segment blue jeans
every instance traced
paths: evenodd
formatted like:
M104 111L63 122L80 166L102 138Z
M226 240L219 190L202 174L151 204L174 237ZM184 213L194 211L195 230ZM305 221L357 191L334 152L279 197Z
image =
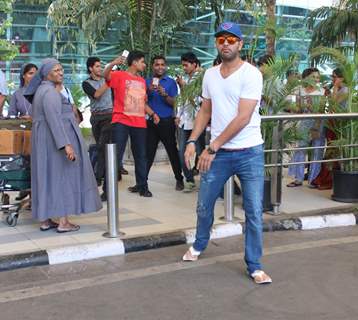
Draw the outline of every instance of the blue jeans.
M214 219L214 205L220 193L228 178L236 174L239 176L242 188L243 203L244 207L246 220L245 245L245 260L247 267L249 273L261 269L260 259L262 255L262 244L263 240L262 231L263 194L264 186L264 167L263 144L253 147L238 151L229 151L219 150L211 165L210 170L201 175L200 187L197 205L197 217L196 238L193 245L194 249L201 252L207 247L210 236L210 232Z
M192 130L185 130L182 128L178 128L178 135L179 153L179 157L180 161L183 171L183 173L187 182L194 182L194 178L192 170L195 168L188 169L186 165L185 166L185 161L184 156L186 148L186 143L190 136L192 132ZM201 156L200 155L205 148L205 130L200 136L197 141L195 145L196 147L196 152L197 156Z
M141 128L128 126L120 123L114 123L112 126L112 138L113 142L117 144L118 152L117 151L119 165L122 163L125 150L127 142L129 136L131 140L131 150L134 158L135 168L136 185L143 190L148 188L147 179L147 168L146 145L146 128Z

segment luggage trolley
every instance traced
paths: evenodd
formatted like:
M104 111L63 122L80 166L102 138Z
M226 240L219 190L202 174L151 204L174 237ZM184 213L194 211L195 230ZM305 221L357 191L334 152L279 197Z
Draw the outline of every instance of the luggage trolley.
M5 216L6 214L5 222L12 227L16 226L20 210L31 207L29 199L12 203L10 203L10 195L6 192L13 191L24 191L30 194L31 188L30 162L29 157L18 155L14 156L0 156L0 185L1 203L2 201L1 210Z
M30 208L30 200L28 199L11 203L8 192L15 191L25 191L31 194L30 156L29 156L31 147L29 135L27 135L25 140L25 132L29 132L31 130L32 124L30 120L8 118L6 119L0 119L0 132L1 136L0 151L0 209L6 217L5 220L6 224L13 227L16 226L20 210L27 208ZM16 144L16 147L9 147L14 141L9 138L9 132L13 130L17 131L16 140L21 139L20 144ZM18 134L18 130L24 133L23 135Z

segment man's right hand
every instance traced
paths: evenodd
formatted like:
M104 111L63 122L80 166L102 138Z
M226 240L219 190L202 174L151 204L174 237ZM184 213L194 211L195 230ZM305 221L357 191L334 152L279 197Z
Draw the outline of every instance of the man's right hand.
M178 126L179 128L180 118L179 117L175 117L174 122L177 128Z
M186 149L184 155L185 163L186 167L190 170L190 160L195 156L196 148L195 144L193 143L189 143L186 147Z
M123 65L125 63L126 59L125 57L121 56L118 57L114 60L113 60L112 64L115 65Z

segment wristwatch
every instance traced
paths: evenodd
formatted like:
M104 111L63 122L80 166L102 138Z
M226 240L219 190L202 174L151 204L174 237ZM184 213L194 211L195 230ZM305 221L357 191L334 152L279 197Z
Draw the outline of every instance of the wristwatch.
M214 150L209 146L207 149L208 154L212 155L216 154L216 151Z

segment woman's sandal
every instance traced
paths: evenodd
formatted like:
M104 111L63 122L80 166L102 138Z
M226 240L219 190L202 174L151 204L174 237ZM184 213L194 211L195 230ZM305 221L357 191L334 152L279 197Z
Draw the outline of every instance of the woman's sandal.
M50 219L47 224L44 224L40 226L40 230L43 231L48 231L48 230L57 228L59 224L55 222Z
M59 227L57 227L57 233L62 233L71 232L78 231L80 228L80 226L78 225L71 224L71 227L69 228L63 228L63 229Z
M191 246L187 251L182 258L183 261L197 261L199 256L201 252L197 251Z
M287 187L295 187L302 186L303 183L301 182L294 181L292 182L288 184L287 183Z
M250 276L256 284L268 284L272 283L272 280L264 271L260 270L255 270L254 272L250 274Z

